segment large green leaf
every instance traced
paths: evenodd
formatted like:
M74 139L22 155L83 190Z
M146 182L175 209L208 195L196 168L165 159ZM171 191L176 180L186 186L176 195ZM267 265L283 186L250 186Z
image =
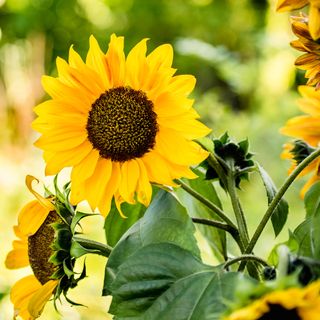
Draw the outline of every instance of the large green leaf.
M139 249L152 243L166 242L175 244L191 252L195 257L200 257L200 252L194 237L195 228L185 209L177 200L173 195L164 191L159 191L155 198L150 205L142 218L133 225L122 237L112 251L108 260L105 277L105 281L103 293L106 295L110 293L110 286L114 279L120 265L126 261L133 253Z
M192 217L207 219L221 220L216 214L201 202L193 197L184 190L182 188L178 188L175 192L181 202L187 210L188 214ZM220 261L224 261L227 255L226 250L226 235L225 231L213 227L200 224L197 224L197 227L207 240L215 255ZM218 206L220 209L222 206L219 198L212 183L212 181L204 180L204 176L198 171L199 178L187 181L185 181L189 186Z
M114 247L124 233L138 220L142 217L146 210L146 207L139 203L132 205L125 203L122 204L121 208L123 212L126 216L126 218L121 217L113 201L111 209L105 221L104 227L106 236L106 240L109 245Z
M285 199L282 198L274 211L274 212L271 217L271 220L275 235L276 236L280 233L284 226L286 222L288 214L288 205ZM269 205L275 196L277 192L277 189L274 184L271 178L265 170L259 165L258 166L259 172L264 184L266 191Z
M305 196L304 200L306 212L306 216L308 217L315 216L320 214L320 182L317 182L309 189Z
M111 291L113 298L109 312L115 315L116 320L152 320L156 319L193 320L219 320L228 302L232 301L235 285L242 275L238 273L231 273L203 264L200 259L194 256L191 252L173 244L165 243L156 243L141 248L128 258L119 268L111 287Z

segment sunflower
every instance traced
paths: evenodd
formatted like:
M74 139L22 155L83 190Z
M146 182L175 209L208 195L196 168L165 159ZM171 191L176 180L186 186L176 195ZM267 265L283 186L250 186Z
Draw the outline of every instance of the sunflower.
M228 316L223 319L226 320L268 320L279 319L302 320L318 320L320 312L320 281L316 281L307 286L308 287L300 288L296 287L283 290L274 291L265 295L254 301L251 304L237 310L236 310Z
M53 203L54 198L44 198L32 189L32 182L37 179L31 176L27 176L26 181L27 186L31 192L35 195L36 199L26 204L19 213L18 220L18 225L14 227L14 232L18 239L13 241L13 248L8 254L6 258L5 264L8 269L16 269L31 266L33 273L21 279L14 284L11 290L10 297L14 307L14 319L18 316L25 320L32 320L38 318L41 314L44 307L50 298L54 295L54 300L58 299L61 292L65 294L68 289L77 283L78 279L74 279L72 270L66 276L65 272L65 265L72 269L74 263L73 259L69 257L66 250L70 245L72 235L58 213ZM64 234L64 240L60 235L62 231ZM56 237L61 239L56 241Z
M290 11L302 8L309 4L310 5L309 12L309 29L312 39L317 40L320 36L320 0L278 0L277 5L277 11L282 12L286 11Z
M124 49L124 38L112 35L107 53L103 53L94 37L90 36L90 46L85 63L71 46L69 54L69 63L57 57L58 78L44 76L42 80L44 89L53 98L37 106L35 110L38 117L33 123L33 128L43 134L34 144L44 150L44 158L46 162L46 175L52 175L67 167L72 167L71 178L71 203L78 203L83 200L87 200L93 210L97 208L105 216L109 211L113 196L119 209L122 202L133 203L137 200L146 206L150 203L152 191L150 182L166 185L174 186L174 179L183 177L196 178L195 174L190 170L190 166L198 164L207 157L208 153L192 140L207 135L211 130L197 120L199 116L192 107L193 101L187 97L195 86L195 77L188 75L173 76L176 70L172 68L173 50L169 44L161 45L146 56L147 39L140 41L125 58Z
M290 43L292 47L298 50L306 53L296 59L295 64L299 69L306 70L305 76L308 80L307 84L313 86L314 84L318 90L320 83L320 45L317 41L313 40L309 32L308 27L308 18L304 15L301 14L300 16L292 17L292 29L295 34L298 38Z
M318 147L320 140L320 92L311 87L305 86L300 86L299 91L303 97L298 102L301 110L307 113L307 114L299 116L289 119L284 127L279 131L282 133L289 136L303 140L312 147ZM316 159L300 173L300 177L308 174L312 172L314 173L313 175L304 186L300 193L303 197L305 193L316 181L320 180L320 159ZM284 146L284 151L282 154L282 158L287 159L293 159L292 150L294 146L289 143ZM290 172L296 167L296 163L294 160L289 171Z

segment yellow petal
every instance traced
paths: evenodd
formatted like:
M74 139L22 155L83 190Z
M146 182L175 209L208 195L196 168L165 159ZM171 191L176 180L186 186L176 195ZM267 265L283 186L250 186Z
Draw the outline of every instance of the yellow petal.
M173 50L171 45L169 44L165 44L159 46L154 50L147 56L147 61L151 69L154 70L162 68L170 68L172 64L173 60Z
M106 56L107 63L109 74L109 82L112 87L124 86L125 69L125 65L124 44L124 37L118 37L114 34L112 34L110 40L109 47Z
M148 39L143 39L134 47L132 49L129 53L126 60L126 84L130 86L133 89L138 90L141 88L147 66L146 63L146 55L147 47L146 43Z
M25 183L28 189L35 197L43 207L50 211L53 210L54 210L54 206L49 199L45 198L33 189L32 185L33 181L37 181L35 182L39 183L39 180L36 178L30 175L27 175L25 181Z
M66 61L58 57L56 61L57 66L59 74L59 79L65 84L70 87L77 88L87 95L93 100L97 99L105 90L104 89L103 83L99 75L95 71L90 69L84 64L81 69L74 68L70 67Z
M141 159L143 162L147 171L149 181L154 182L160 184L171 186L175 186L174 181L173 183L170 168L166 162L161 155L154 151L153 151L144 155L142 159Z
M28 304L32 296L37 290L41 288L40 282L32 275L23 278L16 282L13 286L10 293L10 299L14 306L15 316L21 315L23 319L28 320L33 320L34 318L29 314L28 309Z
M166 158L170 161L176 164L183 165L194 165L198 164L204 160L208 156L208 152L204 151L199 145L192 141L189 141L184 138L175 131L171 129L167 128L161 127L158 134L156 138L156 144L155 148L162 156Z
M168 89L176 94L181 94L185 96L189 95L192 91L194 88L196 83L196 79L194 76L190 75L179 75L172 78Z
M6 258L5 263L6 268L11 269L16 269L25 267L29 265L28 249L26 245L26 247L22 249L17 249L13 250L8 253Z
M138 159L136 159L137 162L139 166L139 173L140 171L137 187L137 198L139 202L143 204L147 207L150 203L152 195L152 189L145 166L142 160Z
M90 44L90 47L87 56L86 60L86 64L98 73L103 83L104 89L106 90L110 88L111 87L109 81L107 67L108 69L106 58L102 51L101 50L99 45L97 41L94 37L95 36L91 35L89 40Z
M112 162L112 171L110 179L105 189L104 196L102 197L98 207L101 214L105 217L106 217L110 210L111 206L111 202L114 195L119 187L120 182L121 178L120 164L117 162Z
M130 160L123 163L121 167L121 180L119 188L119 192L122 198L127 202L133 204L135 203L134 196L137 185L137 180L138 182L140 172L139 171L139 167L138 163L134 160Z
M99 158L94 172L90 178L85 181L85 185L86 199L90 205L93 211L97 208L104 194L105 189L111 176L112 170L112 164L111 159Z
M29 314L35 318L38 318L41 314L45 305L51 297L54 290L57 286L59 281L55 280L50 280L47 282L39 289L33 294L29 302L28 308Z
M46 175L52 175L56 174L64 168L78 164L90 153L92 149L92 145L88 141L84 141L82 144L73 149L56 152L44 152L44 158L47 164L45 171Z
M173 129L187 139L196 139L208 135L211 131L211 129L207 127L203 124L195 119L187 113L178 117L158 117L157 120L160 125L169 128Z
M81 99L86 105L90 105L91 107L92 103L97 99L95 97L87 95L87 94L80 89L68 86L59 80L59 79L48 76L43 76L42 79L42 85L44 89L53 99L57 99L58 101L71 100L76 98L74 97L77 97Z
M40 204L38 200L33 200L24 206L20 212L18 218L19 229L23 234L24 235L29 236L35 234L47 217L50 211L51 210L46 207L45 207L41 204Z
M320 36L320 7L319 3L314 5L311 1L311 3L309 13L309 28L310 34L314 40L317 40Z
M308 0L278 0L277 6L276 9L279 12L290 11L302 8L308 4Z

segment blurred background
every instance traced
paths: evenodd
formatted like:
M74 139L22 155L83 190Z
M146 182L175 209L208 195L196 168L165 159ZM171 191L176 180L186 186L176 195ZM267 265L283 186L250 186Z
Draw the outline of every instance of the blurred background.
M44 163L41 157L41 152L32 145L37 137L29 125L34 117L32 107L47 98L42 89L40 81L43 74L56 75L55 60L57 56L67 59L69 48L71 44L84 58L88 47L88 38L93 33L98 40L102 49L106 50L110 35L114 33L125 36L125 47L127 51L142 38L150 38L148 45L150 50L163 43L172 43L175 52L174 65L178 74L194 74L197 79L197 87L193 95L196 100L195 107L202 116L202 121L212 128L214 136L219 136L226 131L237 140L248 138L256 159L264 166L279 186L286 177L289 164L279 158L283 143L288 140L277 132L287 119L299 113L296 103L297 96L296 86L305 83L303 75L295 69L293 64L297 54L288 44L294 38L290 30L289 15L275 12L275 0L65 0L0 0L0 119L1 123L0 140L0 199L1 203L0 226L0 320L12 319L12 308L8 295L11 285L23 275L28 274L30 270L10 271L5 269L4 260L14 238L12 227L16 222L17 214L24 203L32 198L24 186L25 174L31 174L50 184L52 180L44 177ZM104 266L103 258L89 257L87 261L90 278L83 281L71 296L79 302L84 302L88 307L70 308L65 303L59 316L48 305L45 310L44 319L108 319L106 308L109 299L100 297ZM266 208L265 192L257 176L252 176L250 183L242 184L241 196L250 221L249 226L252 231ZM289 227L294 229L303 213L303 205L298 193L303 181L298 181L287 195L290 206ZM84 231L89 237L102 238L102 217L93 217L91 222L86 223ZM270 227L264 234L265 239L258 244L260 252L267 256L274 238ZM285 240L288 232L287 227L280 235L276 241Z

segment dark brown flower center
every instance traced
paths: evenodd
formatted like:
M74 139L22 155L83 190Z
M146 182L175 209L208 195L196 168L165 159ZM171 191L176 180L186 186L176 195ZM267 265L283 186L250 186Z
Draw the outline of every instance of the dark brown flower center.
M99 151L101 157L121 162L127 161L135 158L139 158L149 151L153 149L158 128L156 118L156 114L153 110L153 104L142 91L134 90L128 87L118 87L110 89L101 95L93 104L88 119L86 127L89 140L95 149Z
M278 304L269 304L269 306L270 310L261 317L256 320L276 320L280 319L287 320L285 319L292 320L302 320L300 316L298 314L297 309L293 309L289 310Z
M48 261L50 257L53 253L51 246L54 240L55 232L51 225L52 223L61 221L59 216L55 211L51 211L41 226L36 233L28 238L28 248L29 262L35 276L41 284L45 284L56 270L56 266Z

